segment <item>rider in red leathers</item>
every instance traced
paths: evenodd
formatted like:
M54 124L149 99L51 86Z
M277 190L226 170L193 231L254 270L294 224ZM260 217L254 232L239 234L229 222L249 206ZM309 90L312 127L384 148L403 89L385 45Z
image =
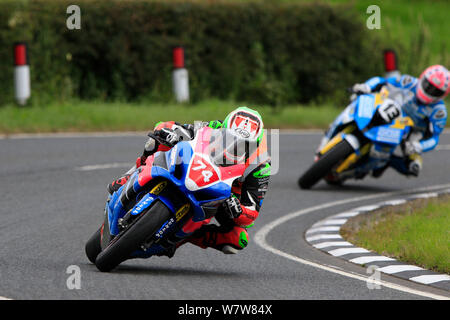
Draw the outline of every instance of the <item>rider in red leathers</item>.
M251 138L257 139L259 154L259 164L250 164L242 177L234 181L232 188L233 195L224 202L215 217L219 225L200 223L187 223L182 229L189 236L169 246L163 255L172 257L177 247L187 242L191 243L205 249L211 247L228 254L236 253L248 245L248 235L247 228L251 227L258 216L267 190L270 174L270 159L267 153L267 145L263 130L263 124L262 119L258 112L245 107L240 107L232 112L222 121L203 122L195 125L189 124L180 124L173 121L161 122L156 125L147 142L141 156L137 158L136 165L123 176L108 185L108 190L111 195L125 184L132 173L139 168L145 165L147 158L157 152L169 151L175 144L182 140L192 140L200 127L208 126L214 129L223 128L234 130L246 130Z

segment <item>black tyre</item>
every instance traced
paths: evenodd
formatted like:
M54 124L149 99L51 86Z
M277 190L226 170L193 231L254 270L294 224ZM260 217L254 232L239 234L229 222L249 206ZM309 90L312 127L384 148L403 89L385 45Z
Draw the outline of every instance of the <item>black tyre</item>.
M157 200L150 208L134 221L132 225L124 232L116 236L111 242L97 257L95 263L98 269L103 272L108 272L115 268L122 262L128 259L133 252L139 249L142 244L164 224L172 215L168 208L164 204Z
M336 164L345 159L355 151L345 139L337 144L330 150L321 157L302 175L298 181L300 188L305 189L309 189L329 173Z
M99 228L90 238L87 242L85 246L85 251L88 258L90 262L95 263L95 261L98 255L101 251L101 228Z

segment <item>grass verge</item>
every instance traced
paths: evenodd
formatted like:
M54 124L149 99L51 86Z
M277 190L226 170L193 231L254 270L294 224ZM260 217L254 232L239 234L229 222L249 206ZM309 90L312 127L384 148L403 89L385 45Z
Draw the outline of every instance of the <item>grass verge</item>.
M439 272L450 274L450 196L446 195L436 198L415 200L403 205L384 208L368 214L359 215L349 220L341 229L341 235L348 241L356 245L396 259Z
M192 123L196 120L205 121L209 120L224 119L228 113L241 104L233 102L214 100L209 100L193 105L165 104L147 104L113 103L74 101L62 104L53 103L47 106L20 107L10 105L0 108L0 133L6 134L21 133L66 132L79 131L83 132L94 131L143 131L152 129L156 122L174 120L183 123ZM331 106L289 106L282 108L275 108L268 106L255 106L247 105L261 112L266 128L326 128L342 110Z

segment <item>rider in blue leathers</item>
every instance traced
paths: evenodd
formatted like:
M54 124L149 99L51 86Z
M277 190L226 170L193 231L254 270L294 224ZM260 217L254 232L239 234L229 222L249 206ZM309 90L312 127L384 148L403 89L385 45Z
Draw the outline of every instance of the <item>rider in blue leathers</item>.
M383 86L387 86L388 90L397 92L396 99L400 104L405 112L414 122L414 127L402 146L389 155L383 155L380 149L370 155L377 157L390 156L389 160L383 167L373 170L372 175L379 178L387 167L391 166L399 172L408 176L412 175L417 177L422 167L422 162L421 153L433 150L439 142L439 137L445 128L447 117L447 111L443 100L450 90L450 72L444 67L437 64L426 69L418 79L409 75L403 75L399 77L384 78L380 77L374 77L361 84L354 84L353 91L359 94L375 92L379 91Z

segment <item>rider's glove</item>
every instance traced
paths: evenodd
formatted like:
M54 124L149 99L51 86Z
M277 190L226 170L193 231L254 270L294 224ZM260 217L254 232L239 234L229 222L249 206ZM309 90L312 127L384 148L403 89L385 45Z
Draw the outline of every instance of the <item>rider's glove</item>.
M179 138L178 134L175 133L174 130L167 128L163 128L159 130L154 131L155 135L159 136L164 141L165 141L167 145L171 147L175 145L179 140Z
M423 149L421 144L417 141L406 141L404 145L404 152L406 156L408 156L414 154L419 154L421 153Z
M225 208L231 219L234 219L239 217L242 213L242 208L239 199L235 196L234 195L227 199L226 199L224 203L223 204Z
M352 88L352 91L357 94L366 94L371 92L371 88L367 84L363 83L362 84L356 83L358 84L354 84Z

